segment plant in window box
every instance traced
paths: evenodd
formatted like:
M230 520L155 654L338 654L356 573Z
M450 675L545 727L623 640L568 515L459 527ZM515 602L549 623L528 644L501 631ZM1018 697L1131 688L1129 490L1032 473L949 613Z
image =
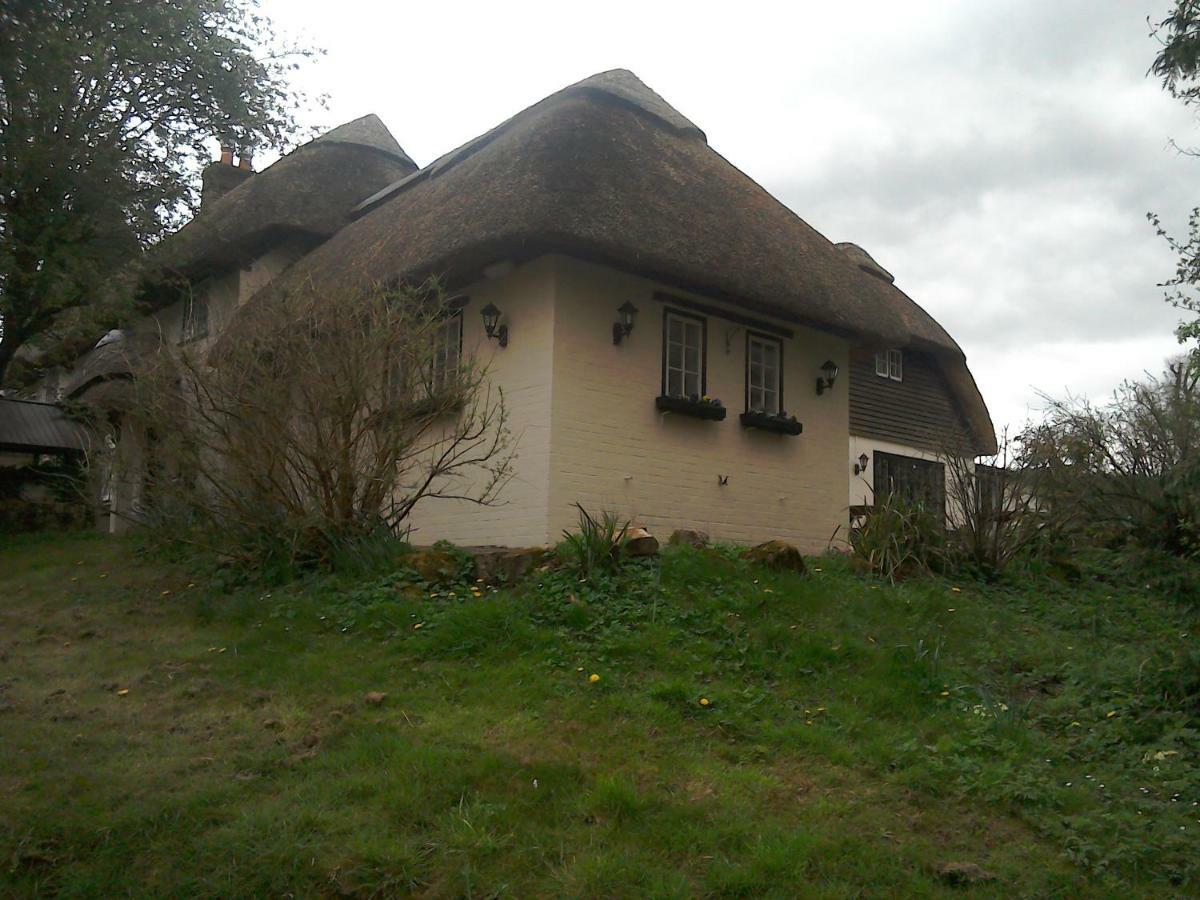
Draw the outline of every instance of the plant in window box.
M782 410L777 413L769 413L763 410L750 410L740 415L739 420L743 427L752 428L789 435L796 436L802 433L803 429L802 423L797 420L795 416L789 415Z
M655 404L658 411L676 413L707 420L718 421L725 419L727 411L719 399L694 394L689 396L677 395L662 395L656 398Z

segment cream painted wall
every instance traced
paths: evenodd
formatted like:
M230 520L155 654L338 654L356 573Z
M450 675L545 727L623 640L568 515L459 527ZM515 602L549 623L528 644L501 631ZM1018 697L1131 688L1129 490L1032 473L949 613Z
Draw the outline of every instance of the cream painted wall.
M663 304L653 298L656 289L668 290L648 280L573 259L554 257L555 300L549 529L551 540L577 523L576 500L592 511L612 509L649 528L664 540L674 528L699 527L715 538L749 544L777 537L795 543L805 552L820 552L846 517L845 459L848 431L847 385L843 379L821 397L814 392L819 366L828 358L847 371L849 344L840 338L787 323L776 323L793 329L796 337L784 340L784 407L804 424L804 434L792 437L741 428L737 416L744 410L745 326L710 316L707 331L707 394L721 399L729 409L724 422L709 422L656 411L653 399L661 393ZM610 332L618 306L629 299L640 309L633 334L614 347ZM691 299L713 306L732 307L691 294Z
M551 373L555 323L554 270L550 258L541 258L492 280L479 281L462 292L470 299L463 312L463 353L487 367L492 383L503 390L511 439L517 453L514 476L503 489L497 506L483 507L467 501L432 498L419 502L411 518L413 542L425 545L444 538L461 545L537 546L550 541L547 522L550 476ZM509 344L505 349L486 337L480 310L491 301L504 313L501 322L510 328ZM479 484L479 474L465 484Z

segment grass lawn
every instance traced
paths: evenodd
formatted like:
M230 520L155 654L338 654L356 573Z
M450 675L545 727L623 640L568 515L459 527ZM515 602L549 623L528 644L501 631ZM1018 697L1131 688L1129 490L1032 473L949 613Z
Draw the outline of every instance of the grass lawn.
M318 575L280 588L223 587L227 575L142 559L130 540L45 535L6 540L0 550L0 895L566 897L817 897L970 894L976 896L1181 896L1200 890L1200 722L1196 611L1133 589L1041 583L1005 588L928 579L895 587L856 577L837 560L811 560L807 578L770 573L712 552L675 550L591 588L563 572L545 573L518 589L430 588L404 574L358 579ZM938 870L952 862L977 864L994 880L955 887Z

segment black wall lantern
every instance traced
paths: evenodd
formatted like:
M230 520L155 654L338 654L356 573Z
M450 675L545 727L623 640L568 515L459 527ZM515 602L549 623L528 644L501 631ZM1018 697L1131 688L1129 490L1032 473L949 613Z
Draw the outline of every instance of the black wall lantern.
M487 337L498 340L499 347L506 347L508 342L508 326L498 324L502 312L490 301L481 311Z
M854 473L856 476L865 472L869 461L869 456L865 453L861 453L857 462L854 466Z
M816 381L816 392L819 396L833 387L839 371L839 367L831 360L827 360L820 368L823 373L823 377L818 377Z
M618 308L619 319L612 325L613 345L619 345L624 337L628 337L632 332L636 316L639 311L630 301L626 301L623 305Z

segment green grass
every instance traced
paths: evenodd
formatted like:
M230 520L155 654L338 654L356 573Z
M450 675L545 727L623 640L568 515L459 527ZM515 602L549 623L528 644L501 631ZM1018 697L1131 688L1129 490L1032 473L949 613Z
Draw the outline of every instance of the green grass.
M46 535L7 541L0 554L0 894L248 896L599 897L838 897L971 893L978 896L1180 895L1200 876L1200 714L1195 612L1142 590L1042 582L997 588L927 579L894 587L858 578L837 560L816 560L808 578L769 573L713 552L671 549L660 560L584 584L565 572L549 572L510 592L429 587L402 573L367 580L322 575L280 587L224 587L229 575L143 559L129 541ZM997 880L968 889L949 887L936 872L950 861L978 863ZM388 694L379 706L363 701L369 690Z

